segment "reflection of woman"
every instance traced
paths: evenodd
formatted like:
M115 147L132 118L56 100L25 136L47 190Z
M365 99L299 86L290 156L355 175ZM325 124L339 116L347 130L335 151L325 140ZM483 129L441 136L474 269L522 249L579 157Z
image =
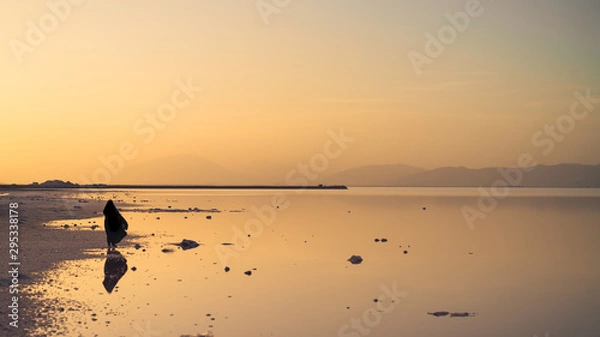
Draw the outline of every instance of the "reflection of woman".
M121 278L123 277L127 270L127 260L123 257L121 253L114 249L109 249L107 253L107 258L105 262L104 269L104 279L103 284L108 293L112 293L113 290Z
M120 242L127 234L125 230L128 230L128 225L125 219L121 215L115 206L112 200L109 200L106 205L103 212L105 216L105 231L106 231L108 247L110 248L111 246L116 247L116 244Z

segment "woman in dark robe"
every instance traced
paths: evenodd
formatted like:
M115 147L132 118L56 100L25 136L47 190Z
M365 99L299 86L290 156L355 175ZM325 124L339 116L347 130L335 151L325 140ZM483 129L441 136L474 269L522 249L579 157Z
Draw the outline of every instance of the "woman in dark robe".
M116 247L117 242L118 243L127 235L126 230L128 229L128 225L126 221L119 212L111 199L106 203L103 213L105 217L105 231L106 231L108 247Z

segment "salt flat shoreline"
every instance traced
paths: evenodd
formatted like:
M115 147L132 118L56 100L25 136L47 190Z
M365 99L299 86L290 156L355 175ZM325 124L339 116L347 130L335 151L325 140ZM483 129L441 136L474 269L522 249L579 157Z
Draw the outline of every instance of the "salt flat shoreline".
M34 284L39 281L45 272L50 270L57 264L63 261L82 259L86 257L83 251L95 248L103 248L107 245L103 229L94 231L90 230L62 230L43 226L50 221L91 218L101 216L105 200L87 199L82 203L69 190L37 191L31 191L0 190L0 195L8 191L9 195L0 197L4 219L0 219L6 224L0 236L3 243L8 242L9 229L8 224L8 203L18 203L19 227L18 231L19 255L19 317L18 328L9 326L8 307L12 302L8 289L11 279L5 271L0 278L0 283L3 289L0 293L0 334L10 336L27 336L43 322L37 322L36 316L45 304L38 302L36 298L28 294L28 285ZM9 262L8 247L2 244L5 261Z

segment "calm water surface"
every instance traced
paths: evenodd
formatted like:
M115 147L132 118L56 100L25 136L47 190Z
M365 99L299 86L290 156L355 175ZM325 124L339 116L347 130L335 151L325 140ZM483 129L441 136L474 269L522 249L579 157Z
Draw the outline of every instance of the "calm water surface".
M475 189L439 189L355 188L345 191L163 190L83 191L78 198L113 198L129 223L132 237L117 250L127 261L127 270L110 295L103 285L106 253L104 237L90 253L90 259L62 263L30 291L40 292L45 300L85 308L68 314L57 330L69 336L176 336L212 331L215 336L415 336L473 337L478 336L600 336L600 189L514 189L470 228L460 209L466 205L477 210L480 193ZM87 230L94 221L103 229L103 217L89 219L58 221L48 225L57 227L67 223L79 223L77 230ZM173 244L185 238L201 243L200 247L184 251ZM471 317L437 317L427 314L440 311L471 313ZM364 261L356 266L346 261L353 255L360 255ZM374 242L384 237L388 242Z

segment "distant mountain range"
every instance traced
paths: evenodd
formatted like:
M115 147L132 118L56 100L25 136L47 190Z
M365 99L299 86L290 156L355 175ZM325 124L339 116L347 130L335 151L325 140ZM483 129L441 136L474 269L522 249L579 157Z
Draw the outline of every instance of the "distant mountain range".
M232 185L244 183L239 176L216 163L197 156L187 155L174 155L127 166L118 174L114 176L110 184L163 185Z
M401 177L426 172L425 169L407 165L397 164L395 165L369 165L345 170L330 176L324 180L326 184L343 184L349 186L367 186L376 187L395 186Z
M490 186L498 180L504 180L512 186L527 187L589 187L600 188L600 165L564 164L552 166L539 165L527 172L521 169L501 168L496 167L479 169L471 169L463 167L444 167L431 170L426 170L404 165L392 165L366 166L343 171L331 176L325 183L342 183L347 186L378 186L401 187L467 187ZM506 174L512 171L511 175Z
M407 165L395 164L397 165L371 165L348 169L329 175L319 175L318 179L309 183L315 186L323 184L325 188L338 186L363 187L490 187L496 182L504 180L508 185L518 187L575 187L600 188L600 165L562 164L551 166L539 165L526 172L522 169L493 167L478 169L473 169L462 167L443 167L430 170ZM225 168L216 163L193 156L172 156L148 162L127 166L118 174L113 177L110 186L120 185L187 186L271 186L285 187L285 173L273 174L279 167L267 170L257 168L251 172L236 172ZM87 186L106 187L102 184L90 185L78 185L68 181L52 180L39 184L35 183L21 186L47 188L80 187ZM0 185L4 187L17 185Z

